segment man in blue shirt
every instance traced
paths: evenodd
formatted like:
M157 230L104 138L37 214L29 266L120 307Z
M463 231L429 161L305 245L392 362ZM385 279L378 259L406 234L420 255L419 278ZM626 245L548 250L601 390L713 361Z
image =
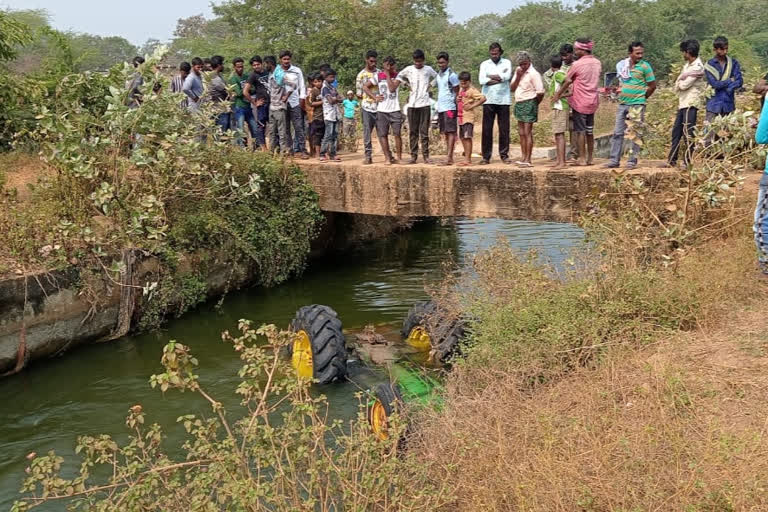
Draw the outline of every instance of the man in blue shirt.
M714 91L713 96L708 99L706 107L706 122L710 121L716 117L728 115L735 110L735 91L743 87L743 78L739 62L727 55L728 51L728 39L719 35L714 41L715 56L706 63L705 68L706 79Z
M442 52L437 55L438 72L435 80L438 90L437 107L439 131L445 136L447 151L447 160L439 165L453 165L453 159L454 151L458 129L458 116L456 99L459 87L458 75L449 67L449 56L446 52Z

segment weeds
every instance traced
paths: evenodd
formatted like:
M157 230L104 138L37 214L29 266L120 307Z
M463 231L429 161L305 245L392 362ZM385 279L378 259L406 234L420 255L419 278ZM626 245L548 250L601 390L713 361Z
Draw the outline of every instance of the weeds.
M219 402L202 388L195 373L197 362L189 348L172 340L163 350L164 373L152 376L149 383L163 392L186 391L200 395L211 407L211 416L184 415L178 418L189 436L182 448L185 456L177 460L168 459L163 449L163 434L160 425L146 425L146 413L139 404L132 407L125 422L131 434L127 443L119 444L108 436L81 436L77 449L83 460L78 476L68 478L60 474L62 460L53 453L37 457L32 454L23 491L30 495L14 504L13 511L20 512L47 502L66 502L71 510L132 511L142 509L175 511L228 509L255 511L330 511L334 510L431 511L446 503L448 494L440 484L432 486L421 463L410 456L396 457L398 435L382 442L369 433L363 400L357 418L345 427L338 421L328 422L326 398L309 394L309 382L298 379L277 354L293 337L269 325L255 331L247 321L240 321L240 336L222 335L243 360L237 391L249 413L237 421L230 418ZM99 467L107 467L111 476L102 481L95 477ZM405 493L411 484L419 486L417 492ZM392 431L402 431L394 417ZM268 345L263 347L261 337L267 337Z

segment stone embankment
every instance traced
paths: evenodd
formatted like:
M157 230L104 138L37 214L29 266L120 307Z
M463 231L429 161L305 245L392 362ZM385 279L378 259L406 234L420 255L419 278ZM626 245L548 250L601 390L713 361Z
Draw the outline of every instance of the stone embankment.
M159 280L159 264L155 258L136 259L135 252L128 257L134 261L120 277L114 280L103 274L90 274L75 266L65 270L39 273L0 280L0 375L7 375L20 370L31 360L55 356L82 344L111 340L123 336L134 328L145 305L143 287ZM241 263L229 260L225 257L207 255L203 278L207 295L211 298L244 285L254 279L255 269ZM199 276L197 261L199 256L183 262L186 274Z

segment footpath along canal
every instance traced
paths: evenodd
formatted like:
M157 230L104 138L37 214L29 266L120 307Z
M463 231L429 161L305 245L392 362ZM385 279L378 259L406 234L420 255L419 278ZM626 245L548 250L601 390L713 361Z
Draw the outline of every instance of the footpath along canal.
M139 402L147 413L148 421L163 424L168 435L165 448L172 452L183 431L173 424L179 415L189 413L209 414L211 409L194 395L171 392L164 395L148 386L149 375L158 372L162 346L173 338L190 346L200 363L199 373L205 389L236 413L238 398L234 393L240 361L232 348L221 341L220 335L223 330L235 331L238 319L251 319L255 325L269 322L285 328L299 307L313 303L328 304L338 312L346 330L358 330L371 323L396 332L412 303L426 298L425 285L437 281L446 261L463 267L467 257L503 236L519 250L536 249L540 257L557 265L566 257L566 251L583 240L583 232L574 225L520 221L460 220L417 223L414 229L356 248L332 254L311 262L307 271L299 278L273 288L253 288L228 295L219 309L214 302L203 305L158 331L73 350L60 358L39 362L20 374L0 380L0 501L0 510L8 510L18 494L28 453L54 450L72 463L77 436L105 433L121 438L125 435L124 420L129 407ZM333 418L351 419L357 413L356 385L346 381L321 388L328 397ZM351 374L357 384L368 389L384 379L384 373L356 367Z

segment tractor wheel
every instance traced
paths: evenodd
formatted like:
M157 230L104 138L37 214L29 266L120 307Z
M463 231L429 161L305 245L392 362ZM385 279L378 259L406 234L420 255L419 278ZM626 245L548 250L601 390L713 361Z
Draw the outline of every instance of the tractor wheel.
M368 420L374 435L381 440L385 440L389 439L388 426L389 419L394 412L401 413L404 405L403 399L398 385L391 382L379 384L373 392L375 398L373 404L369 407L368 414Z
M408 344L420 350L431 350L435 360L444 363L453 355L459 352L459 345L465 334L465 324L461 318L455 318L438 308L436 303L432 301L416 303L410 310L403 323L402 334Z
M328 306L320 305L310 305L299 309L291 323L291 329L295 334L294 342L289 346L292 364L300 378L314 379L320 384L327 384L335 380L345 378L347 371L346 363L347 355L344 336L342 330L342 324L336 312Z

